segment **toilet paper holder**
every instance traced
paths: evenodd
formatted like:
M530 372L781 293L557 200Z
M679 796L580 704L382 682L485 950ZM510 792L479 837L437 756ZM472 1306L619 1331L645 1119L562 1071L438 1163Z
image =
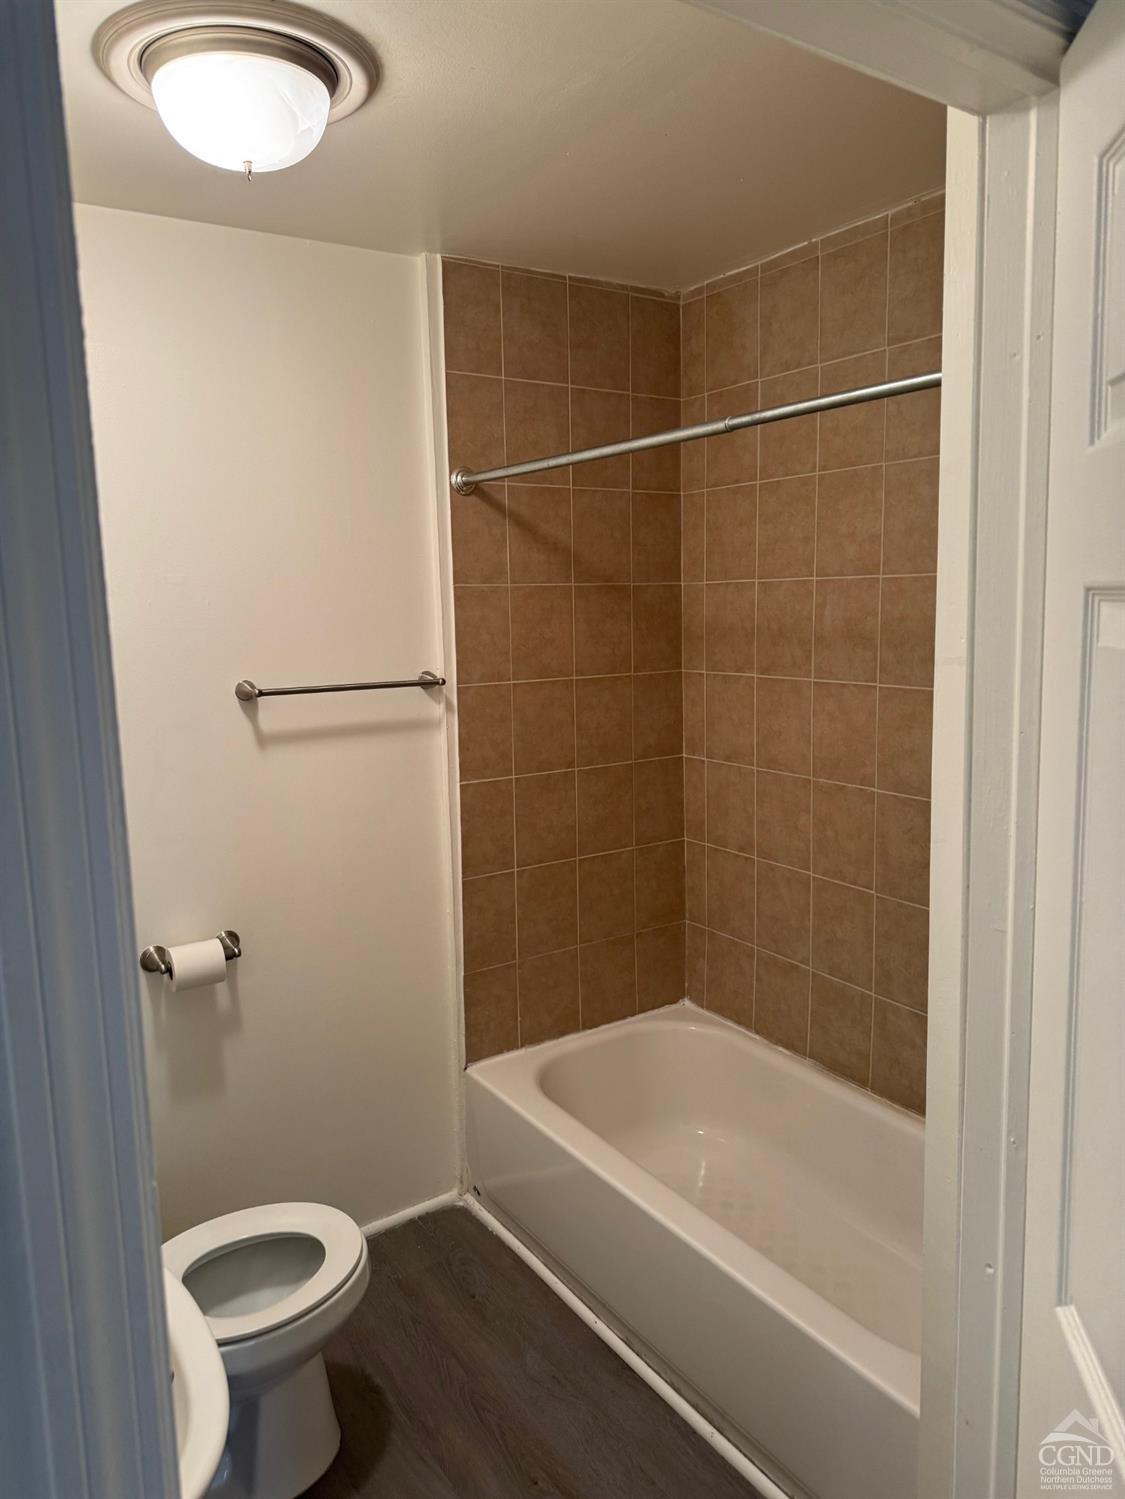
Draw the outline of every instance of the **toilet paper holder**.
M139 960L141 969L147 972L172 977L172 966L168 948L162 945L150 945L141 952ZM238 933L231 929L225 929L216 934L224 952L225 958L229 962L242 956L241 940Z

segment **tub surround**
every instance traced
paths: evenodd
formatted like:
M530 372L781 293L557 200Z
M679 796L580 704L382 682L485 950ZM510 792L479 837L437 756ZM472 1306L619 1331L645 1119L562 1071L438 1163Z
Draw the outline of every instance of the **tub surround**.
M924 1110L929 875L930 774L940 394L933 390L684 447L683 520L687 992L693 999L853 1082L916 1111ZM940 194L795 249L684 295L682 419L684 423L940 368L944 195Z
M684 861L679 452L675 448L481 487L468 497L450 492L457 654L467 1055L470 1059L561 1035L680 999L684 989ZM449 450L470 467L522 459L675 425L679 414L679 302L660 293L449 260L442 262Z
M472 496L451 495L458 654L465 937L465 1017L468 1060L604 1023L687 995L702 1005L916 1112L924 1107L931 736L939 393L928 392L670 449L481 488ZM738 411L939 367L944 196L936 194L679 295L675 332L665 297L449 260L443 263L450 450L457 463L478 467ZM667 399L677 359L680 402Z
M920 1376L922 1125L910 1116L693 1006L681 1006L473 1065L466 1076L471 1179L487 1203L578 1286L780 1485L831 1499L898 1499L914 1485Z

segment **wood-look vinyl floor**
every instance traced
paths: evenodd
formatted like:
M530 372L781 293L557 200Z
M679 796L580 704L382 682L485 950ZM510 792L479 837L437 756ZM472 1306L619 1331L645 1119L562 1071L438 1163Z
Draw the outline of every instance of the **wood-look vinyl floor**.
M370 1241L372 1277L365 1299L324 1353L343 1435L337 1462L308 1493L311 1499L650 1499L748 1499L753 1490L497 1238L465 1209L450 1208L392 1229Z

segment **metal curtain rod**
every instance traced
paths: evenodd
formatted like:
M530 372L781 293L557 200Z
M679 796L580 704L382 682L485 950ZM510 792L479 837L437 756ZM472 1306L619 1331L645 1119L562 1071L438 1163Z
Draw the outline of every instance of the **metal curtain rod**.
M297 686L287 687L260 687L248 679L240 680L235 687L235 695L240 701L250 702L264 697L406 688L427 688L445 686L446 678L426 669L413 679Z
M450 474L452 487L460 494L470 494L477 483L546 471L576 463L583 463L721 435L790 418L939 387L943 378L939 371L808 399L797 402L571 452L473 473L457 468Z

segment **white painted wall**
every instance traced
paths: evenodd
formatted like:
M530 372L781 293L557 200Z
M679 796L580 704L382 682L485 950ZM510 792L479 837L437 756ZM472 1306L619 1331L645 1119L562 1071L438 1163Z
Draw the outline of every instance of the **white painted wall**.
M220 1213L269 1200L324 1200L365 1223L453 1188L458 1171L457 1055L443 697L414 691L236 702L232 686L245 675L265 685L405 676L442 665L423 262L419 259L79 205L78 248L139 942L181 943L235 927L246 949L225 986L174 994L158 976L144 981L148 1074L165 1234Z

